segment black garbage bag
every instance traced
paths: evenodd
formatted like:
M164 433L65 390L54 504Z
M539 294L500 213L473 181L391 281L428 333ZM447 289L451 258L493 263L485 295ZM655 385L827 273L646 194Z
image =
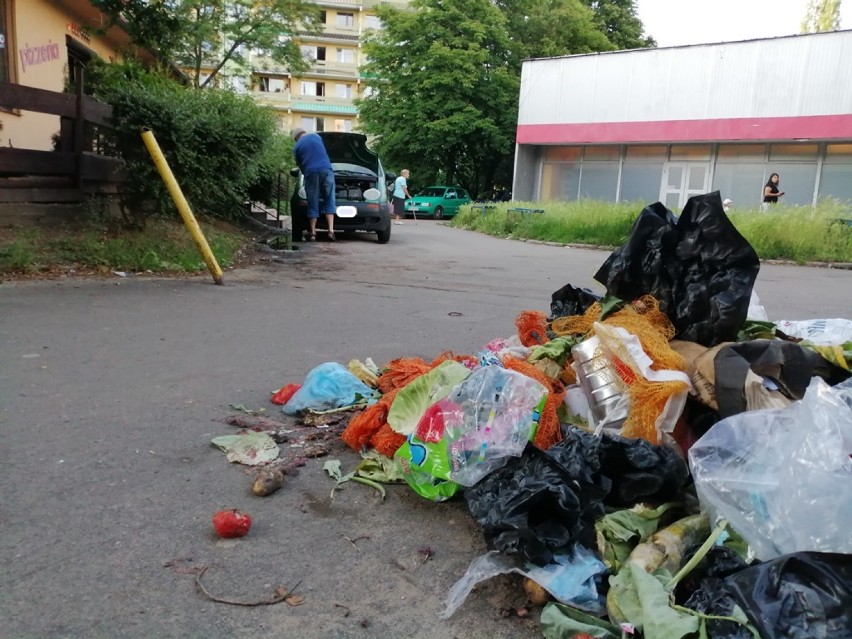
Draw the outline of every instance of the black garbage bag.
M553 551L577 540L593 549L595 543L594 522L605 514L602 498L609 490L609 481L598 473L597 441L589 434L571 428L565 439L544 452L529 444L521 457L510 460L505 466L491 473L464 493L469 510L481 527L489 548L508 554L520 554L533 563L544 565L552 562Z
M716 192L690 197L678 219L660 202L643 209L633 226L627 242L611 254L594 277L605 286L609 294L624 300L633 300L645 294L651 294L660 301L660 306L675 326L678 338L710 346L726 341L733 341L746 319L752 289L759 270L759 259L754 250L736 229L724 213L720 193Z
M725 577L740 571L749 566L732 550L723 546L713 546L702 560L678 585L675 592L675 599L677 603L693 610L712 616L731 616L737 604L725 581ZM706 627L709 636L715 639L753 639L753 635L747 628L735 622L708 618ZM695 545L684 554L684 563L690 561L700 545Z
M714 358L715 380L715 392L720 416L726 417L746 411L747 405L743 389L749 370L774 382L785 396L793 400L801 400L813 376L818 376L833 386L849 378L851 373L828 361L816 352L794 343L778 340L752 340L721 348Z
M594 522L605 514L605 506L631 506L641 501L660 502L674 498L690 478L685 463L673 450L651 444L645 440L603 435L600 439L581 429L566 427L562 441L543 452L530 445L521 457L513 459L464 492L469 510L481 527L489 548L508 554L520 554L533 563L544 565L551 562L554 551L577 541L592 549L596 548Z
M675 500L690 478L686 462L673 448L655 445L643 439L629 439L615 435L605 435L601 440L599 451L600 457L600 472L609 478L612 486L604 501L608 507L629 507L643 501L658 503Z
M588 289L575 287L570 284L567 284L553 293L550 308L552 314L548 318L548 323L558 318L568 316L581 315L595 302L600 300L600 296L596 295Z
M810 552L798 552L747 568L727 577L725 581L734 598L764 639L852 639L852 555Z

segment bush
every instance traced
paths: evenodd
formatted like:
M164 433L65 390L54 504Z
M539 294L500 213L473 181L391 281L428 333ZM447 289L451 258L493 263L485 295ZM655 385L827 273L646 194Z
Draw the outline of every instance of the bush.
M278 132L275 118L270 111L256 105L249 97L214 89L198 90L182 86L161 74L144 71L134 61L120 64L102 65L93 71L91 82L94 95L112 105L117 149L126 162L129 178L123 189L122 197L135 222L141 224L149 214L174 214L175 207L140 136L144 128L151 129L181 189L195 212L232 220L243 214L243 205L250 191L257 196L259 185L271 184L273 175L288 165L292 143Z

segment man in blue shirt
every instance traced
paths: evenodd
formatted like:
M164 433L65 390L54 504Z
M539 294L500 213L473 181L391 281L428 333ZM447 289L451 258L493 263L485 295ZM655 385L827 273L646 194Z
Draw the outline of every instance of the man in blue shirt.
M335 179L331 163L321 137L315 134L308 134L303 128L297 128L292 131L292 137L296 142L293 151L296 162L304 177L307 205L307 214L309 226L309 241L314 241L316 237L316 225L319 214L319 201L321 196L324 203L323 209L326 216L328 228L328 236L331 241L335 241L334 226L334 217L336 212L335 189Z

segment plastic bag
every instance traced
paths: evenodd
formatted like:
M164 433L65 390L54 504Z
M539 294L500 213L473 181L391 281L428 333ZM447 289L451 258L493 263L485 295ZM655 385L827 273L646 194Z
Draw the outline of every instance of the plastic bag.
M611 254L595 275L594 279L605 285L609 294L624 300L633 300L649 293L660 301L660 307L672 321L680 338L707 346L734 340L747 316L752 291L760 266L757 254L732 224L724 212L720 196L717 192L689 198L678 220L662 203L656 203L643 209L633 226L626 243Z
M833 319L818 319L795 321L782 320L776 323L776 328L787 336L804 339L816 345L837 345L852 341L852 320L837 318Z
M563 440L543 452L529 445L521 458L512 460L464 492L468 508L481 527L489 547L508 554L520 554L538 565L550 564L554 552L577 541L590 548L596 548L595 522L605 514L604 503L610 506L631 506L641 501L662 502L676 500L689 477L685 462L673 449L653 445L642 439L629 439L605 434L600 438L577 428L569 427L564 430Z
M852 637L852 556L839 554L802 552L783 556L766 563L749 567L726 578L728 589L764 639L812 639L816 638L837 639Z
M574 546L569 553L555 554L553 563L545 566L536 566L522 561L517 557L511 557L491 551L473 561L463 577L450 588L445 604L445 608L438 616L447 620L464 602L475 586L484 581L501 574L516 573L533 580L559 601L589 612L600 615L605 612L605 606L597 591L596 578L606 572L606 567L593 552L581 546Z
M831 388L819 378L814 378L803 399L784 409L748 411L718 422L689 450L689 460L699 497L704 507L728 520L754 550L756 557L765 561L783 554L800 551L852 552L852 423L852 380Z
M591 290L584 288L577 288L569 284L567 284L552 294L550 308L551 314L547 321L552 321L557 318L567 316L581 315L594 303L600 300L600 296L595 294Z
M308 409L318 411L334 409L361 403L374 399L375 391L362 382L343 366L335 362L328 362L319 365L309 372L302 385L290 398L282 408L284 413L290 415L296 415Z
M395 454L406 480L419 495L435 500L446 499L458 490L451 484L471 486L491 471L505 464L508 457L518 457L534 435L547 390L542 384L522 374L496 366L487 366L477 370L456 386L448 396L429 407L419 421L415 430Z

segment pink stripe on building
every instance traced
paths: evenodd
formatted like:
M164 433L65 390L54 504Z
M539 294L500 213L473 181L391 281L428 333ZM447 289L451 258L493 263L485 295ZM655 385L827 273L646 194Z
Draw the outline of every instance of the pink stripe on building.
M693 120L556 124L535 124L517 125L517 144L606 144L696 142L843 140L852 139L852 114L785 117L741 118Z

